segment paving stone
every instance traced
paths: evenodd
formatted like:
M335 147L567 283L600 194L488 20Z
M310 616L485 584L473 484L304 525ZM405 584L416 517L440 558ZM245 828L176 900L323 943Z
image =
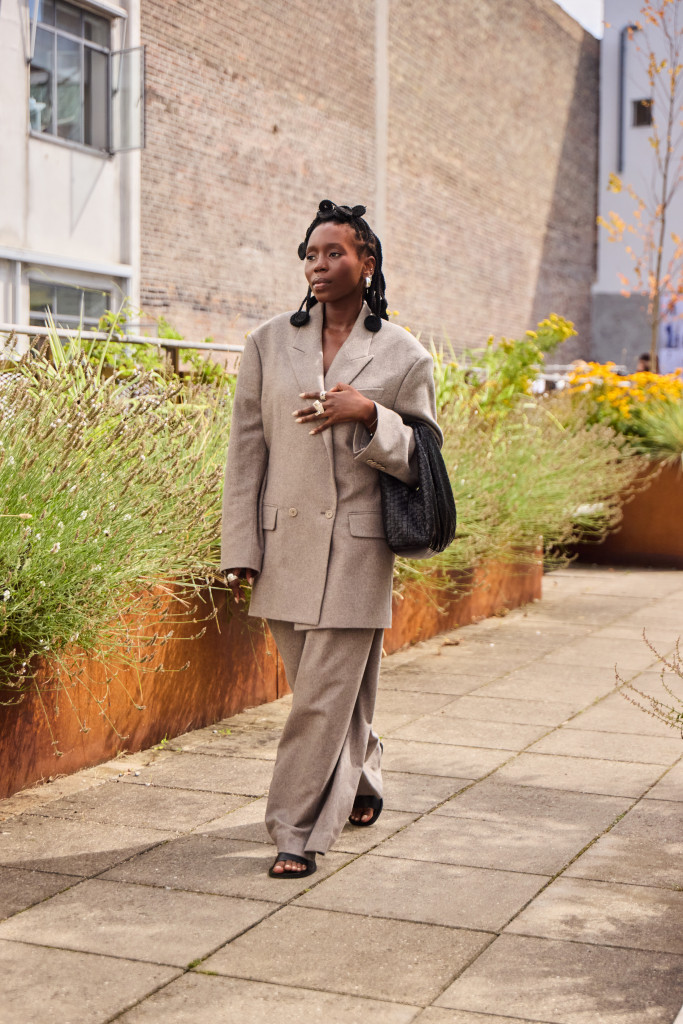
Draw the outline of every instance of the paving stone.
M566 722L564 727L568 729L589 729L606 732L667 737L674 735L670 726L653 718L631 703L622 695L629 690L619 690L580 712L577 716ZM635 677L634 685L639 686L639 677Z
M0 921L61 891L82 880L79 876L73 876L62 874L8 867L0 867Z
M658 886L680 890L683 876L683 842L658 842L654 840L626 838L611 833L599 839L573 864L566 871L566 876L599 880L607 882L621 882L636 885Z
M79 821L71 821L34 814L25 814L4 822L0 834L0 864L26 869L31 868L64 874L87 876L95 874L169 839L169 833L164 831Z
M617 685L613 670L602 667L590 668L574 665L556 664L540 660L522 669L513 671L503 678L489 682L476 691L479 696L521 700L558 702L568 705L576 712L613 691Z
M301 897L297 905L461 928L497 931L549 881L546 876L455 865L371 855L357 860Z
M557 789L566 789L578 792L639 797L661 774L663 766L617 761L533 753L523 753L499 769L497 774L501 780L527 786L546 786Z
M373 826L364 828L347 824L333 848L333 852L344 852L358 854L367 852L414 821L417 816L417 812L396 812L385 809L378 820Z
M556 939L672 953L683 954L683 892L674 892L658 887L621 884L575 878L563 877L557 879L507 926L506 932Z
M680 738L643 736L636 734L623 735L591 730L567 729L563 727L542 738L530 748L530 752L534 752L603 759L664 765L670 765L679 759L683 751Z
M492 721L460 720L442 712L435 714L429 714L397 730L394 735L398 738L500 750L520 750L532 743L547 731L547 727L542 725L526 725L508 722Z
M680 803L649 800L642 800L621 819L608 834L597 840L566 872L567 876L680 889L683 872L683 809Z
M668 802L667 801L641 801L629 810L628 814L619 820L611 831L611 834L626 838L644 838L662 842L674 842L683 841L683 808L675 801Z
M407 691L391 692L381 690L377 695L375 712L379 715L386 713L396 713L406 715L411 719L419 718L426 714L435 712L451 704L453 700L452 695L447 695L428 693L415 693Z
M182 967L198 957L204 956L272 912L274 904L243 899L176 891L95 879L90 879L0 924L0 938L17 940Z
M683 1000L683 958L677 955L596 946L584 943L556 941L505 934L497 939L437 1000L437 1005L511 1017L547 1022L554 1024L671 1024Z
M527 824L518 820L512 823L463 817L455 818L433 813L402 830L398 835L384 841L373 853L384 856L550 875L557 873L596 836L594 831L583 823L545 821L541 823Z
M487 697L481 692L458 698L443 709L443 714L465 720L484 720L492 722L506 722L530 725L558 726L576 712L571 704L541 701L508 699Z
M380 677L379 693L394 692L408 692L443 695L452 697L468 693L479 688L486 677L482 678L481 674L469 673L459 668L446 668L440 672L433 671L427 672L404 672L398 670L386 673Z
M414 1024L546 1024L546 1022L532 1021L527 1018L523 1019L517 1017L513 1018L508 1016L503 1017L444 1008L432 1006L427 1008L415 1019Z
M2 978L2 1003L0 1017L7 1024L102 1024L179 975L177 969L153 964L0 940L0 974Z
M383 771L384 795L384 807L389 810L421 813L432 809L464 787L470 784L470 779L437 776L413 773L392 771Z
M669 801L683 801L683 761L671 768L645 795L645 798Z
M616 664L621 674L641 672L653 664L656 658L641 639L623 639L611 638L603 635L584 637L545 656L544 661L548 664L560 663L579 666L614 668Z
M133 784L175 788L250 796L260 796L267 792L273 769L272 762L255 758L233 757L218 758L208 755L188 752L175 754L173 758L157 765L141 770L139 777L129 776L122 780L127 784Z
M346 995L341 995L225 977L214 977L191 972L147 999L139 1006L119 1018L120 1024L203 1024L232 1021L242 1024L263 1024L267 1021L281 1020L286 1024L309 1024L313 1021L325 1021L336 1024L409 1024L415 1017L415 1007Z
M249 729L218 725L215 735L207 734L205 742L193 744L191 748L192 752L200 754L212 754L218 756L229 756L252 757L264 760L275 761L277 749L282 730L280 726L270 729L263 728L253 725ZM229 734L220 734L221 728L225 731L229 730Z
M611 595L604 593L599 594L585 591L577 594L565 594L562 601L541 601L535 610L537 620L550 619L557 619L564 625L570 623L585 624L593 627L607 625L633 614L640 614L643 608L643 599L640 595L628 596L618 593Z
M93 821L106 823L127 824L134 821L137 826L145 826L176 832L185 831L243 805L248 802L248 798L226 794L180 791L168 788L123 785L108 781L84 792L55 801L41 810L41 814L78 821Z
M284 908L219 951L202 964L202 969L226 975L340 993L424 1006L435 998L457 971L462 969L490 940L491 936L485 933L398 921L291 906Z
M386 742L382 763L384 771L415 773L425 773L469 780L482 777L509 760L514 753L508 750L487 749L447 744L407 740L391 737L390 742Z
M183 837L158 849L156 856L143 855L102 876L106 879L217 895L243 897L270 901L274 903L286 902L348 862L351 858L349 854L333 853L318 858L318 868L314 877L287 879L271 879L267 873L275 858L275 846L224 838L213 832L207 835L195 834Z
M550 826L557 824L571 829L576 825L584 826L587 834L594 836L600 834L631 806L631 798L579 793L548 788L514 785L503 782L497 773L489 778L481 781L440 806L432 813L436 816L449 816L505 823L514 826L518 824Z

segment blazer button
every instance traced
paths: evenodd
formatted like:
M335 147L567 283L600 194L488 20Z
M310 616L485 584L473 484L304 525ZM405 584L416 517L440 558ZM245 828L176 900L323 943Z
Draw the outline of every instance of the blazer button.
M334 511L330 509L327 509L325 513L325 517L328 519L332 519L334 516Z
M298 512L298 511L295 507L291 507L288 511L290 516L293 517L297 516Z

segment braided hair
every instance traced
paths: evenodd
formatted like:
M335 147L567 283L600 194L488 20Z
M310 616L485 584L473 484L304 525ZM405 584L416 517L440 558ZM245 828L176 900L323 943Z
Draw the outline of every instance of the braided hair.
M323 200L314 219L307 229L304 241L298 246L298 254L301 261L305 259L311 233L321 224L331 222L350 225L353 229L362 249L365 253L373 256L375 264L370 286L364 289L364 298L372 313L366 317L364 322L366 329L374 333L381 331L382 319L388 320L387 305L385 294L385 282L382 270L382 250L380 241L364 219L366 208L360 204L351 208L347 206L338 206L329 200ZM301 327L310 320L310 310L318 301L309 286L307 293L298 310L290 316L292 326Z

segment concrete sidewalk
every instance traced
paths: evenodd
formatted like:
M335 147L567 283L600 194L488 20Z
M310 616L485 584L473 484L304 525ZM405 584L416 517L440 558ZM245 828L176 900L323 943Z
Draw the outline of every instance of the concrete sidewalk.
M546 576L543 602L429 642L385 660L376 723L385 743L385 811L374 828L347 830L310 880L274 881L265 874L275 854L262 823L266 792L288 698L145 752L27 792L0 804L0 1005L1 1024L162 1024L300 1024L653 1024L673 1024L683 1000L683 739L625 701L615 688L614 665L646 691L659 686L654 657L642 640L643 626L659 650L668 652L683 629L683 573L578 568Z

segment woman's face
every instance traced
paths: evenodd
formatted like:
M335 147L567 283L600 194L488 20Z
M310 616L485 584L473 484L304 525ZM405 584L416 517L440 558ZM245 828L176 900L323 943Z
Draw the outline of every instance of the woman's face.
M319 302L336 302L357 294L361 298L365 274L372 274L374 269L374 258L370 256L361 256L358 251L358 239L351 225L328 222L317 226L311 234L305 257L305 274L313 293Z

